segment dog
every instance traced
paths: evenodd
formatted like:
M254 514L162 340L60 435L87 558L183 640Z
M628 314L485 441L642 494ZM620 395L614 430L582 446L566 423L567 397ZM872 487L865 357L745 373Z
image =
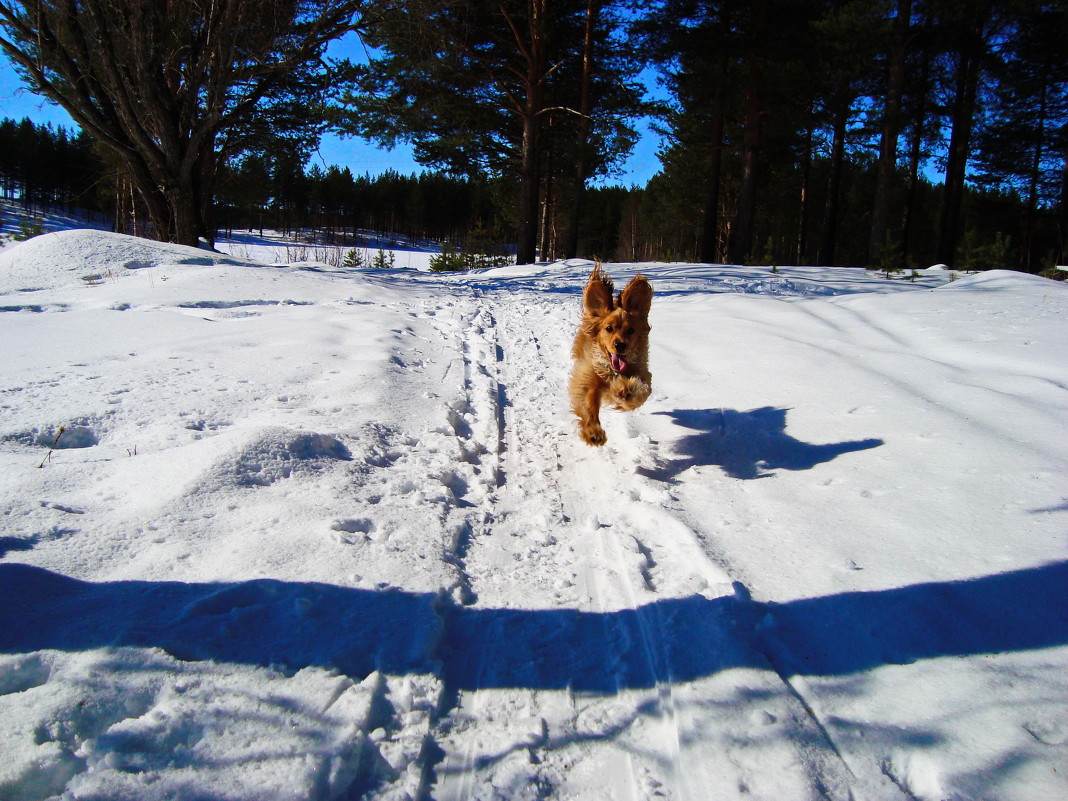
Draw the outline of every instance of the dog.
M584 289L581 321L575 336L572 349L573 365L569 389L572 412L578 417L580 438L589 446L602 446L608 441L598 415L604 403L620 411L631 411L643 405L651 393L651 376L648 366L649 313L653 296L652 285L640 274L633 277L622 292L615 296L613 281L596 263Z

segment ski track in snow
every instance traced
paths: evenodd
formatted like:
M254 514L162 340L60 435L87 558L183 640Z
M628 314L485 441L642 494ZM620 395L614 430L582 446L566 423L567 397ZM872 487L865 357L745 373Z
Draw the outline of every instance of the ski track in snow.
M585 783L600 774L603 798L701 798L707 779L702 775L722 757L706 744L693 745L689 733L711 723L676 701L668 631L653 604L661 598L736 598L743 608L750 600L721 553L671 512L671 491L639 473L653 446L637 417L608 413L609 446L595 451L580 444L566 409L567 365L576 309L524 291L506 293L473 292L416 314L431 317L442 340L462 343L445 370L443 389L460 377L462 386L443 397L458 459L455 469L437 476L451 493L454 506L446 513L446 560L458 571L452 599L473 608L503 609L515 603L515 586L523 586L524 609L577 609L606 617L604 639L646 671L647 690L629 689L626 676L612 677L610 659L594 667L613 690L610 699L584 698L570 689L537 692L496 687L494 656L509 647L490 635L474 642L480 652L464 659L477 665L463 671L463 691L445 682L435 724L428 733L437 761L426 766L436 779L434 798L539 797L568 790L569 776L577 770L584 776L575 789L586 795ZM809 703L783 675L781 687L761 676L757 682L777 711L750 713L760 722L788 720L798 742L794 765L781 767L774 780L781 787L787 770L797 773L792 783L801 798L814 786L833 796L848 794L850 772ZM487 741L480 720L514 720L502 742L499 731ZM758 759L742 766L736 756L732 767L757 778L767 766ZM590 749L589 741L633 739L633 745ZM452 643L447 624L441 648L447 653L471 646ZM731 647L753 649L743 629ZM510 626L506 613L497 633ZM685 647L704 647L698 639Z
M975 627L984 627L983 593L951 584L894 595L905 576L958 579L1004 563L1005 596L1044 612L1044 585L1063 596L1060 567L1015 579L1010 570L1055 553L1057 505L1025 478L1053 484L1065 452L1048 433L1062 429L1064 374L1025 354L1067 304L1014 309L1022 323L977 357L982 330L963 333L938 322L947 294L892 291L875 279L799 269L790 277L742 267L733 272L678 265L656 267L652 339L654 395L638 413L604 412L607 446L584 447L566 406L569 354L587 264L449 277L363 271L344 282L319 265L241 274L246 284L225 288L234 267L177 251L170 264L132 256L107 235L98 249L121 255L123 275L85 289L19 287L3 321L19 343L44 330L34 322L48 316L50 336L14 353L0 396L0 454L8 465L0 571L9 610L0 614L0 709L10 721L0 741L0 798L602 799L998 798L1015 770L1028 777L1004 797L1063 785L1034 754L1063 753L1068 722L1056 710L1068 695L1052 654L1062 629L1025 630L1023 646L992 647L959 634L968 673L897 620L918 611L951 633L978 598ZM988 535L957 549L941 547L983 525L964 503L942 517L922 482L964 498L977 480L1004 503L982 507L988 517L1032 510L1018 563L1006 561L1003 541ZM981 477L976 461L986 443L998 442L999 474ZM999 314L1005 296L960 295L983 314ZM79 253L91 251L68 238L63 271L80 279ZM16 275L46 285L56 273L29 259ZM932 569L915 569L929 555L908 538L917 529L931 539ZM871 457L878 481L850 466L852 453ZM715 325L694 325L695 281L703 315L714 309ZM885 509L873 539L851 531ZM985 726L999 734L985 750L968 741ZM947 725L913 720L928 704ZM996 780L975 768L997 758Z

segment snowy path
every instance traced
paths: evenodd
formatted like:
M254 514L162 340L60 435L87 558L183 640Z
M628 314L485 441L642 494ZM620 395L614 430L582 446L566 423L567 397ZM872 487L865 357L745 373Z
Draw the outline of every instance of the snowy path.
M1068 443L1068 291L1050 282L1000 271L951 283L937 271L912 284L855 271L642 265L657 291L652 317L653 397L638 413L606 413L607 447L582 446L567 411L568 352L588 263L454 276L250 265L127 238L71 232L0 253L0 527L0 800L47 799L722 799L1024 799L1061 797L1068 784L1068 563L1065 559ZM637 265L609 265L623 281Z
M454 467L436 474L453 499L446 514L447 561L459 571L453 599L466 608L447 613L440 653L446 661L441 703L430 733L435 799L499 797L703 798L725 770L737 776L739 794L787 791L790 797L849 797L852 772L798 686L776 672L754 643L759 614L722 550L700 536L671 511L678 503L649 457L652 441L638 416L610 415L610 446L596 451L579 443L566 410L566 369L576 309L531 292L487 292L476 289L412 314L430 318L443 343L460 342L444 370L442 393L454 444L440 449L458 454ZM865 786L894 789L876 767ZM772 750L752 746L774 730ZM726 741L709 733L730 731Z

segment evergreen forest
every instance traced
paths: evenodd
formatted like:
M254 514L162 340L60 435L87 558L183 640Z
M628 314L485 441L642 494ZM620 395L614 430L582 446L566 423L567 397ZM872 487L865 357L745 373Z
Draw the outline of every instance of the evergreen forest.
M369 235L437 243L447 248L513 252L520 263L565 258L915 268L941 262L959 270L1004 267L1039 273L1068 262L1068 3L1039 0L665 0L645 4L620 0L393 0L338 3L231 0L246 26L207 14L197 0L177 0L154 11L133 0L77 0L88 12L76 21L48 0L0 0L0 46L28 86L67 109L81 127L71 131L9 118L0 122L0 192L32 209L67 204L109 216L119 230L187 243L241 229L277 229L310 241L343 245ZM424 169L420 174L360 175L310 157L326 131L388 145L407 143ZM659 171L645 186L621 185L621 169L644 121L651 119L662 137ZM70 42L124 42L134 36L156 47L111 47L106 70L92 49ZM327 58L327 46L343 37L361 42L359 59Z

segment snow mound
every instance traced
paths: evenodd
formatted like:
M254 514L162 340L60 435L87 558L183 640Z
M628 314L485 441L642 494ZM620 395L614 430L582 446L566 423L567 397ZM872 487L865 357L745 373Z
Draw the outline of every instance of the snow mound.
M266 486L282 479L288 478L296 471L313 471L332 461L351 461L352 457L345 445L332 436L306 431L293 431L278 427L271 427L256 436L241 448L233 461L226 465L225 470L234 483L240 486Z
M82 282L91 283L117 277L129 271L162 265L180 265L203 266L241 263L225 255L186 246L156 242L132 236L88 229L76 229L41 235L0 251L0 291L27 291L58 287Z
M224 662L217 665L218 676L207 682L200 662L176 659L161 649L119 647L64 653L62 649L25 656L0 655L0 686L11 690L13 705L0 738L0 747L14 743L16 735L34 737L38 743L32 751L7 751L0 767L0 791L5 799L31 799L61 796L69 785L101 798L145 798L146 787L166 798L208 797L188 789L202 777L214 788L212 797L244 797L243 788L255 786L257 798L365 798L377 783L377 766L385 766L403 788L419 782L419 759L440 691L440 682L428 674L393 679L375 671L358 681L319 665L286 671L287 651L262 650L248 662ZM233 639L223 631L213 632L213 625L245 631L242 620L254 620L263 612L268 629L252 626L262 642L272 642L269 629L292 631L299 659L329 658L334 651L305 651L306 614L325 616L332 610L316 608L316 586L307 586L299 599L302 613L284 610L294 597L271 598L270 583L229 587L168 588L178 602L191 602L187 615L168 606L175 618L160 622L160 631L175 627L189 637L195 655L201 636L218 643ZM352 652L341 654L344 664L360 665L366 674L378 659L410 658L409 654L376 654L338 636L331 647L343 644ZM105 604L136 598L137 586L127 588L72 584L62 589L77 595L86 592ZM379 726L398 727L402 719L407 730L384 741ZM397 622L386 615L369 627L378 633ZM412 634L433 645L436 629ZM99 682L100 671L117 673L117 682ZM282 785L286 793L270 793L270 785ZM172 600L150 592L154 602ZM209 603L196 609L198 597ZM405 781L411 763L413 778Z
M1035 275L1009 270L1000 269L987 271L964 277L941 288L955 290L992 291L1024 290L1028 288L1055 291L1067 291L1068 287L1059 282Z

